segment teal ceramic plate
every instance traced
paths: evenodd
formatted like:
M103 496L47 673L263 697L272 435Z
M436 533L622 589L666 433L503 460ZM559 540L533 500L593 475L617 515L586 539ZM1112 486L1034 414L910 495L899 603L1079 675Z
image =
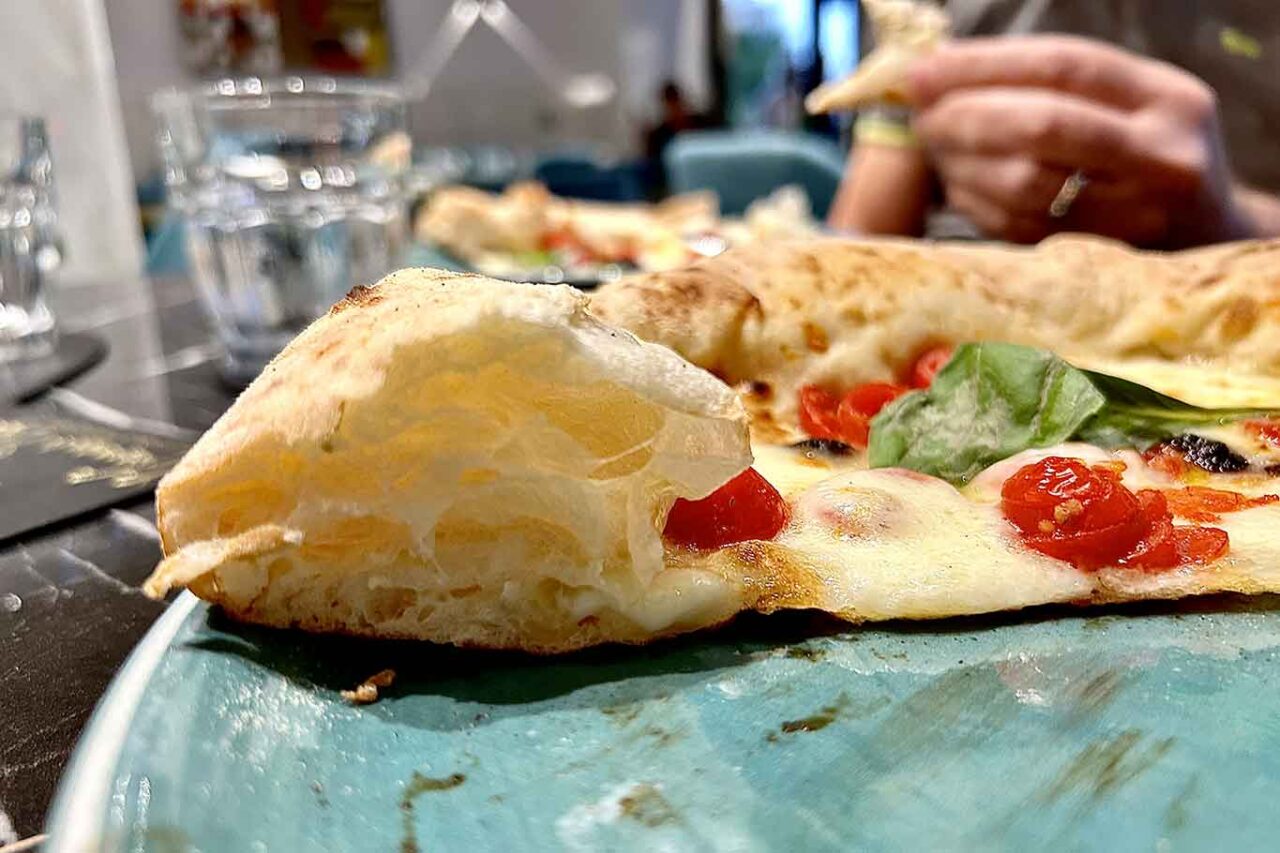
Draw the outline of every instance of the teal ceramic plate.
M1263 849L1280 835L1280 600L1214 598L1180 605L1097 611L1053 608L1008 617L858 629L801 615L743 619L728 629L641 648L610 648L553 658L462 651L422 644L355 641L237 626L184 593L137 648L97 711L61 787L49 827L53 851L610 850ZM375 705L352 707L338 693L387 666L400 675Z

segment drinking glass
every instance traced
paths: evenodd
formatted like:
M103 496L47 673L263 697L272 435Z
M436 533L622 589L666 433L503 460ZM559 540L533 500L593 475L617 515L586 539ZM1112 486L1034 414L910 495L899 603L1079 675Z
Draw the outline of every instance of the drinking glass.
M404 180L411 160L403 98L394 90L324 78L291 77L279 80L224 80L191 90L160 92L152 101L159 122L169 206L185 223L185 243L192 274L206 310L225 346L224 373L234 381L246 382L298 332L357 284L371 284L401 264L409 234Z
M46 282L60 264L53 193L53 172L44 123L39 117L0 115L0 361L37 357L51 351L54 343L54 319L44 300Z

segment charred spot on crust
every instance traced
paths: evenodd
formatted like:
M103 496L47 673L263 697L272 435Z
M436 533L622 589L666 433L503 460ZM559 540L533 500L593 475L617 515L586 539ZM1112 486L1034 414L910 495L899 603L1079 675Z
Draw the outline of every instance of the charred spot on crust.
M330 315L335 315L353 307L367 307L382 301L383 296L374 285L355 285L343 299L338 301L330 310Z
M763 402L771 400L773 396L773 390L770 384L766 382L757 380L750 383L749 388L749 393L757 399Z
M1192 433L1184 433L1160 443L1179 452L1188 463L1211 473L1232 473L1246 470L1249 466L1248 461L1222 442Z
M1223 316L1221 329L1224 336L1229 340L1239 340L1253 331L1260 319L1260 312L1258 302L1252 297L1241 296L1231 302Z
M816 353L824 353L830 348L829 339L825 330L820 326L814 323L806 321L803 325L803 329L807 347L812 351Z
M834 456L848 456L853 454L854 450L849 444L833 439L811 438L789 445L793 448L808 451L815 451Z

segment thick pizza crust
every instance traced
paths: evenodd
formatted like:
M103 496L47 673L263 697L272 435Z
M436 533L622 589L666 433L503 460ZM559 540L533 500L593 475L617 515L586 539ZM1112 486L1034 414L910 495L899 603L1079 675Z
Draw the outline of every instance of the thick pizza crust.
M556 652L604 641L637 641L723 622L743 607L738 587L705 570L671 571L665 566L660 521L677 498L702 498L750 464L745 411L730 388L666 350L604 325L587 313L585 296L571 288L514 284L429 270L404 270L372 288L359 288L294 340L159 484L156 514L166 556L144 587L154 597L182 585L245 621L311 630Z
M1102 362L1115 371L1150 363L1180 363L1266 377L1280 376L1280 241L1239 243L1173 254L1139 252L1100 238L1069 235L1052 238L1033 248L830 238L735 249L672 273L635 276L604 287L593 296L590 310L602 319L669 347L730 383L746 386L749 400L774 437L795 426L797 390L810 383L838 389L860 382L894 380L923 349L942 343L1000 340L1052 349L1086 367ZM1212 388L1177 387L1177 372L1160 388L1211 406Z

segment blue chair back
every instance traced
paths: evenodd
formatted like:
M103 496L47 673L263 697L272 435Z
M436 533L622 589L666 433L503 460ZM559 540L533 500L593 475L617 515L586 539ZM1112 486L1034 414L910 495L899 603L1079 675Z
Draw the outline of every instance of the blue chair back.
M799 185L807 193L815 216L823 220L832 203L844 169L844 154L838 145L823 137L795 131L715 131L684 132L673 139L663 156L669 188L672 194L711 188L719 195L721 210L725 215L741 215L751 202L789 184Z
M556 154L543 157L534 169L534 177L557 196L600 201L633 201L643 198L643 188L638 168L629 164L605 165L590 155Z

